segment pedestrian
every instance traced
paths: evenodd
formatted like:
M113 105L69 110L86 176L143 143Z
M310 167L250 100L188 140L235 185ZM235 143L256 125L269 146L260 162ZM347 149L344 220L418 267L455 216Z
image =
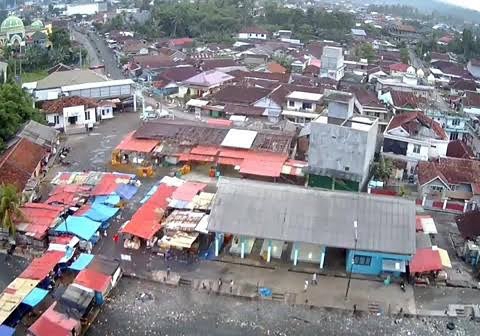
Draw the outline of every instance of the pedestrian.
M119 237L118 233L116 233L113 238L113 241L116 243L118 243L119 239Z
M232 279L230 282L230 293L234 292L233 291L234 280Z
M107 230L104 230L103 234L105 238L106 236L107 238Z
M317 276L317 274L315 273L313 273L312 278L312 284L314 285L318 285Z
M218 285L219 291L222 284L222 280L220 277L218 281Z
M306 292L308 288L309 283L308 280L305 280L304 287L304 292Z
M167 266L167 279L170 275L171 270L170 266Z

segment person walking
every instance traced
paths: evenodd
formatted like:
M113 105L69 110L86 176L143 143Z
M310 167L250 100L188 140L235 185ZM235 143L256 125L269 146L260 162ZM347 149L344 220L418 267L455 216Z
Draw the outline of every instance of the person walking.
M307 292L308 287L309 283L308 280L305 280L304 287L304 292Z
M312 284L314 285L318 285L317 276L317 274L315 273L313 273L312 278Z
M230 293L234 292L233 291L234 280L232 279L230 282Z
M169 278L171 270L170 266L168 266L167 269L167 278Z

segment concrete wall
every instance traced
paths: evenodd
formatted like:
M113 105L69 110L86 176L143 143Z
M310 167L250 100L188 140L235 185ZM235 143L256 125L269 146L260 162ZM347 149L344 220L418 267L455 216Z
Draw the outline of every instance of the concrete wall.
M46 119L48 124L52 124L55 129L63 129L64 125L64 122L63 115L61 115L56 113L54 114L50 114L46 115ZM55 116L59 117L58 118L58 123L55 122Z
M444 189L442 190L446 190L447 189L444 183L437 179L436 179L428 183L423 186L419 186L419 191L421 195L425 195L437 193L440 194L437 190L432 189L436 187L440 187Z
M350 250L347 252L346 263L346 268L347 272L357 273L377 276L382 274L383 272L382 268L383 264L383 260L403 261L407 262L411 260L411 256L383 253L378 252L356 251ZM370 265L362 265L354 264L352 269L352 264L355 255L360 256L370 257L371 259Z
M350 118L353 114L354 100L352 99L347 103L343 103L332 101L328 103L328 116L331 117L342 119L346 119Z
M292 100L288 100L287 105L287 109L289 110L293 110L298 111L302 110L306 111L313 112L316 110L317 104L313 102L311 102L312 107L308 109L304 109L303 106L303 102L301 101ZM293 103L293 106L291 106L291 103Z
M369 165L373 158L375 147L377 127L374 127L368 132L353 129L346 127L342 127L332 124L324 124L312 121L311 126L310 145L308 154L310 172L317 175L335 177L351 180L363 183L368 175Z
M70 91L65 91L66 96L78 96L90 98L117 98L123 96L128 96L133 94L133 90L131 85L114 85L98 88L92 88L80 90Z
M475 77L478 78L480 78L480 67L476 66L474 66L470 63L472 62L470 60L467 65L467 68L470 74Z

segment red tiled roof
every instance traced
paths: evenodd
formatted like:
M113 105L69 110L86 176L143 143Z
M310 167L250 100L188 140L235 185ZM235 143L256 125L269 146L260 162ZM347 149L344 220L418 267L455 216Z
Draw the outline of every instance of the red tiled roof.
M111 283L112 277L108 275L104 274L88 268L86 268L79 273L75 278L74 283L78 284L85 287L93 290L97 292L104 293L106 292Z
M465 94L464 102L463 102L465 107L480 107L480 93L468 91Z
M18 277L35 280L42 280L48 276L49 272L53 271L54 267L58 264L65 254L64 252L56 251L48 251L39 258L34 258L29 265Z
M70 96L68 97L63 97L59 99L50 101L46 101L42 106L42 110L46 113L63 113L63 109L67 107L80 106L84 105L87 108L91 108L99 106L95 100L83 97L75 96Z
M447 55L449 54L435 52L431 52L431 59L434 60L438 60L449 61L450 59L451 58Z
M351 86L345 91L349 92L348 91L352 92L355 96L358 102L364 107L374 107L383 108L385 107L374 93L360 86Z
M254 87L234 86L230 85L224 87L208 98L215 103L229 103L244 104L248 105L254 103L260 99L267 96L271 91L267 89Z
M461 140L454 140L449 142L447 149L446 156L455 158L472 159L475 157L473 151L466 143Z
M451 35L445 35L438 40L438 41L443 43L450 44L454 39L455 38Z
M133 137L134 131L133 131L128 134L124 138L115 149L118 150L137 152L144 153L150 153L157 145L160 142L156 140L142 139L137 139Z
M459 215L456 219L457 226L461 235L465 239L469 239L473 240L480 235L480 210L476 210L472 211Z
M421 186L437 177L443 181L446 185L455 184L473 184L480 183L480 161L474 160L454 158L440 158L436 160L428 162L419 162L418 169L418 179Z
M451 62L439 60L432 63L432 65L443 72L443 73L460 77L469 79L473 79L473 78L469 72L465 70L464 66L458 63Z
M400 63L396 63L389 65L389 68L390 72L400 72L405 73L409 67L409 65L408 64Z
M164 81L168 83L169 82L180 82L192 77L200 73L200 71L196 68L192 66L182 66L180 67L176 67L166 70L159 75L155 80L156 81Z
M169 41L169 44L173 46L189 46L193 44L193 40L192 38L185 37L183 38L170 39Z
M411 26L413 25L404 24L400 24L396 26L398 30L413 33L417 32L416 31L415 27Z
M424 100L424 99L418 97L414 94L410 92L395 91L393 90L390 92L394 106L398 108L412 108L414 109L419 108L419 104L425 101Z
M425 248L421 249L417 249L415 254L410 262L409 267L411 274L417 273L421 273L434 271L438 271L442 270L442 264L440 255L438 250L433 250L430 248Z
M133 63L138 65L144 68L150 69L154 69L171 67L175 66L175 62L171 59L171 57L164 55L143 55L139 56L135 56L133 59Z
M278 73L283 74L287 72L287 69L280 64L276 62L270 62L267 64L267 68L269 72L274 73Z
M247 106L232 104L226 104L224 110L225 113L229 115L235 115L252 116L259 117L263 116L264 112L265 112L265 108L256 107L252 106Z
M288 83L290 76L290 74L286 73L285 74L277 73L273 73L254 71L247 72L239 71L240 72L235 72L235 74L230 74L233 76L243 78L251 78L268 80L272 81L276 81L284 83Z
M225 58L221 59L212 59L204 60L201 65L200 68L201 66L202 71L206 71L214 69L232 67L239 66L239 62L238 64L234 59Z
M410 112L398 114L392 118L386 131L394 129L398 127L401 127L411 135L418 133L421 127L425 127L430 128L434 131L439 138L443 139L447 139L447 136L441 125L432 119L428 117L421 112Z
M477 85L475 81L474 80L464 79L458 79L451 84L451 88L459 90L468 91L474 91L475 93Z
M0 158L0 184L13 184L19 191L23 191L28 181L41 161L47 153L47 149L42 146L32 142L24 138L22 138L6 151Z

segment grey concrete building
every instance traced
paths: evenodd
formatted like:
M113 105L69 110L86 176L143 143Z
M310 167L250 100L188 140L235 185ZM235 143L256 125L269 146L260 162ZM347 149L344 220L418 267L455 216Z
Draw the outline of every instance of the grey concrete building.
M309 186L343 190L358 191L362 189L368 180L371 164L374 158L378 127L378 118L354 115L354 97L351 93L329 90L325 90L324 100L328 103L328 111L311 122L310 144L308 153L309 171Z
M320 77L324 77L333 79L337 81L343 78L345 66L344 62L343 49L339 47L326 46L323 49L321 60Z

